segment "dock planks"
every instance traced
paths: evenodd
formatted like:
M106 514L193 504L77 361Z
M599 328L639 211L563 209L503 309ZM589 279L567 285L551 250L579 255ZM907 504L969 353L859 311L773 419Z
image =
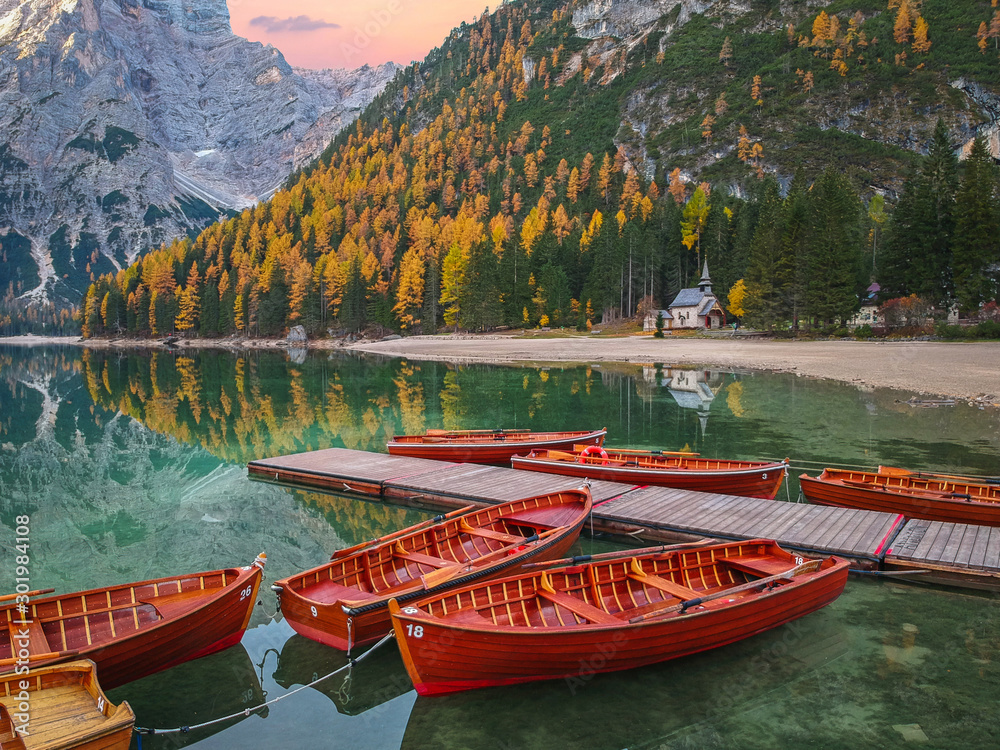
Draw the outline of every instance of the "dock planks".
M1000 528L914 519L907 523L885 554L884 565L889 570L912 574L912 578L932 582L991 590L1000 589Z
M598 480L590 484L595 506L590 528L622 534L641 534L649 539L711 537L726 539L772 538L787 548L809 554L835 554L852 559L861 567L884 567L907 575L917 570L930 571L915 575L923 580L979 588L1000 589L1000 528L906 519L894 514L724 495L657 487L642 487ZM342 492L347 491L419 505L448 508L499 503L579 486L580 479L487 465L455 463L336 448L251 461L247 469L253 478Z

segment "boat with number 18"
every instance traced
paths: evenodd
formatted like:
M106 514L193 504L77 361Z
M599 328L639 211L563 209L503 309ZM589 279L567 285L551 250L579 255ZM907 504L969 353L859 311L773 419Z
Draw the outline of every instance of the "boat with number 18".
M655 548L580 557L552 568L539 565L531 572L479 583L412 603L389 602L394 630L406 669L419 695L435 695L488 686L497 686L552 679L587 680L593 673L623 670L688 655L737 641L814 612L839 597L847 580L848 562L837 558L807 561L782 550L774 541L754 540L681 549Z

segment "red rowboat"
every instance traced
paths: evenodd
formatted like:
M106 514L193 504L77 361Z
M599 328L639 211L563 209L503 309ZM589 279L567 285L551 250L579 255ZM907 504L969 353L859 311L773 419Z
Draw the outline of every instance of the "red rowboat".
M525 430L484 430L452 431L431 429L423 435L408 435L394 436L387 446L388 454L450 461L480 463L507 463L514 454L523 454L535 449L570 449L574 444L589 445L601 445L606 435L606 429L593 431L549 432L532 432Z
M549 450L535 450L526 455L513 456L511 460L513 468L599 480L604 480L770 499L774 498L787 472L788 462L745 461L702 458L696 454L681 452L622 450L575 445L572 452Z
M22 675L12 673L0 677L0 748L14 750L129 750L135 716L128 703L124 702L116 706L109 702L97 681L95 664L89 659L30 669L30 674ZM22 703L27 705L27 711L21 711Z
M886 471L880 466L878 472L840 470L827 468L817 477L800 475L800 483L804 497L815 504L872 510L902 514L906 517L948 522L1000 526L1000 485L972 482L967 478L950 479L942 476L918 475L898 470Z
M428 595L515 570L530 560L543 560L563 555L576 540L592 506L588 488L533 497L477 510L465 508L367 543L336 552L327 564L281 580L272 586L278 593L280 608L293 630L307 637L342 650L376 641L390 631L388 600L412 601Z
M38 666L64 662L76 658L89 658L97 663L102 683L109 689L184 662L219 651L241 641L255 603L266 557L262 554L249 566L152 580L30 600L24 613L18 610L18 595L2 597L7 601L0 606L0 675L28 666L32 671Z
M832 602L842 592L847 578L848 562L835 558L805 562L783 550L772 541L757 540L680 550L648 549L595 557L587 562L477 584L408 605L390 604L393 626L405 666L419 695L434 695L474 688L564 678L572 690L596 672L618 671L671 659L731 643L806 615Z

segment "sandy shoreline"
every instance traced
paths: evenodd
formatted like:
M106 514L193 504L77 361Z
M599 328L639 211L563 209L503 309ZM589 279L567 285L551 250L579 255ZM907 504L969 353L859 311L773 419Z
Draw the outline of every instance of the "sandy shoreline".
M870 387L885 387L1000 406L1000 343L813 341L783 341L752 339L668 337L659 341L649 336L603 338L584 336L560 338L533 338L496 335L456 335L450 336L418 336L382 341L345 342L337 340L311 341L310 348L365 352L416 359L461 362L521 363L530 362L617 362L641 364L698 365L795 372L804 376L832 379ZM0 339L0 343L33 346L49 344L81 345L96 348L163 348L161 341L103 340L82 341L77 337L49 337L26 336ZM269 349L285 347L283 340L214 340L194 339L182 341L179 348Z

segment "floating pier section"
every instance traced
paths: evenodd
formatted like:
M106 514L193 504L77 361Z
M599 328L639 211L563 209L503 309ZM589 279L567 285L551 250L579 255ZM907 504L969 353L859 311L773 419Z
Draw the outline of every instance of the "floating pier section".
M812 556L833 554L850 559L855 569L886 571L898 576L957 586L1000 590L1000 528L904 519L901 515L594 480L590 486L595 505L589 530L595 533L609 533L652 542L690 540L705 537L733 540L770 538L787 548ZM579 486L580 479L494 466L445 462L346 449L334 448L252 461L247 470L254 479L339 492L351 492L421 507L452 509L468 505L489 505Z

